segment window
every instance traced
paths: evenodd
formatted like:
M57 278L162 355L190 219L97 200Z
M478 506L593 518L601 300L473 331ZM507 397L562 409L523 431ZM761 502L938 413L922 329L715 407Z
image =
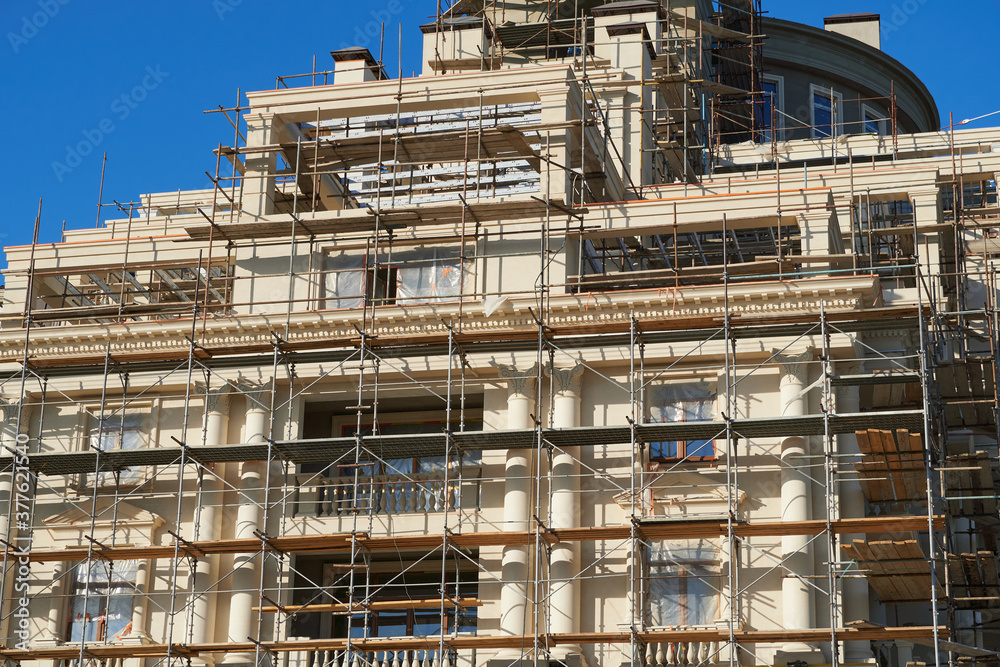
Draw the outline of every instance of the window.
M650 393L649 421L653 423L666 423L712 421L714 416L715 392L707 382L693 382L668 384L652 387ZM695 440L693 441L668 441L651 443L651 460L675 460L702 461L715 459L715 440Z
M841 101L843 96L829 88L811 86L812 98L812 116L813 138L831 137L842 124ZM837 126L833 126L836 120Z
M780 113L783 108L783 77L765 75L762 79L762 92L755 106L759 143L769 143L780 138L780 129L783 125Z
M325 479L318 491L318 516L344 514L353 512L383 514L427 513L474 507L479 509L481 487L478 468L481 464L481 451L465 451L461 460L463 479L459 480L458 461L441 456L425 456L381 459L373 457L356 463L342 464L327 469L324 475L335 475ZM416 434L441 434L447 425L443 419L419 422L379 422L377 434L385 436ZM334 432L343 437L354 437L357 426L342 424L338 429L335 418ZM465 431L482 431L482 422L466 420ZM373 424L362 425L362 433L367 437L374 433ZM445 471L449 480L445 483Z
M376 608L368 613L368 637L421 637L457 633L475 633L477 626L477 607L473 605L458 607L446 603L443 619L440 606L442 573L438 559L438 569L404 568L387 571L383 569L397 564L372 562L365 588L360 589L368 595L365 602ZM478 573L472 569L463 569L456 572L454 567L448 567L445 575L444 594L451 600L478 598ZM365 615L358 614L350 618L350 632L346 615L333 615L331 636L335 638L361 638L365 636ZM334 587L334 598L342 600L347 598L347 587ZM398 602L400 607L392 608L391 602Z
M130 633L136 575L137 561L101 561L80 563L76 566L71 603L71 613L68 634L70 642L95 642L119 640Z
M653 626L696 626L713 624L717 618L721 579L717 547L711 540L671 540L667 541L651 541L648 553L649 601L648 605L650 622Z
M340 252L328 254L325 261L324 308L357 308L363 305L362 294L374 305L413 304L453 301L461 297L463 288L473 265L468 259L462 266L459 248L420 248L374 254Z
M869 134L874 134L880 136L885 136L891 133L889 129L890 119L865 104L863 108L863 132Z
M138 449L143 447L145 438L143 432L144 414L122 414L120 410L103 417L96 415L90 417L92 425L89 441L91 446L105 452L109 451ZM141 467L124 468L118 472L118 484L123 485L134 485L143 482ZM109 470L96 473L88 473L86 478L88 486L96 482L99 486L114 486L116 482L115 473Z

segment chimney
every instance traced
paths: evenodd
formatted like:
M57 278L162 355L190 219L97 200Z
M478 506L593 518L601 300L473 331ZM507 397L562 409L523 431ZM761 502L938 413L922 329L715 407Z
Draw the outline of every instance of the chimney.
M359 83L387 79L387 77L367 48L352 47L331 52L331 55L335 62L334 75L334 83L338 84L349 83Z
M880 50L880 15L873 13L856 13L831 16L824 19L824 29L847 36Z

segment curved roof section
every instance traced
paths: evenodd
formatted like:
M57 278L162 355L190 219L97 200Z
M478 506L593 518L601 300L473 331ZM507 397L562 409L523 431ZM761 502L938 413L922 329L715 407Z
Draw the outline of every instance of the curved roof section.
M850 37L807 25L764 16L761 29L767 37L764 48L764 63L796 70L810 71L834 80L839 80L873 97L887 96L894 81L898 111L902 116L901 121L917 132L939 130L940 116L932 94L914 73L898 61L882 51Z

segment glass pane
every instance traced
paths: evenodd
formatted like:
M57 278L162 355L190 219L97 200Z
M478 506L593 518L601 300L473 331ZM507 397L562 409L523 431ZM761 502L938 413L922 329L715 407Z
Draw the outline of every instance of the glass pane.
M407 615L405 612L395 613L386 613L382 612L377 615L377 623L376 636L382 637L403 636L407 636Z
M710 440L701 440L697 441L687 441L686 453L688 457L714 457L715 455L714 441Z
M832 102L829 94L825 95L818 93L814 95L814 122L815 126L814 130L815 136L822 137L830 137L833 119Z
M655 442L651 443L651 456L654 458L676 458L679 456L678 451L678 442L674 441L667 442Z
M415 613L413 636L419 636L436 635L440 633L441 625L441 618L439 610L432 611L418 610Z

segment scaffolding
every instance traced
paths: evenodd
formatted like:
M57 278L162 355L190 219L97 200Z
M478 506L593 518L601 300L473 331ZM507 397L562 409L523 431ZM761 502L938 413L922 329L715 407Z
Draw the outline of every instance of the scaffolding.
M777 124L759 125L759 2L719 4L719 21L696 21L665 4L663 71L638 85L663 92L666 106L652 107L654 184L631 174L593 63L594 27L546 2L546 20L526 27L491 18L482 72L520 52L579 58L560 121L522 94L539 83L455 83L452 98L420 110L421 90L377 77L395 108L335 114L313 106L270 133L260 131L255 103L219 109L234 129L233 147L218 145L212 190L114 205L128 219L105 223L122 261L37 267L34 245L25 267L6 274L25 283L22 310L4 312L4 376L4 441L6 474L0 656L11 662L50 660L75 665L247 663L293 667L423 667L561 661L579 653L601 665L768 665L759 647L806 645L826 664L849 665L861 645L883 666L921 645L935 664L996 664L995 652L982 649L1000 610L998 559L996 230L1000 225L995 178L963 160L962 136L909 160L892 141L890 166L832 160L829 171L774 164L757 182L775 188L762 210L743 216L694 210L692 200L725 194L732 207L752 207L754 194L732 194L738 174L708 175L728 131L777 144ZM715 591L711 624L655 606L657 598L680 580ZM564 595L570 588L622 617L566 632ZM795 623L769 618L756 603L786 586L818 616ZM823 217L849 219L843 246L818 253L804 235ZM940 215L893 181L936 158L944 165L922 182ZM880 623L844 617L866 583L886 610ZM579 415L582 376L588 392L606 395L607 416L589 427ZM780 378L784 414L753 404L764 383ZM511 287L483 276L513 260L528 277ZM739 64L695 84L704 53ZM656 215L615 226L616 209L657 204ZM19 647L21 609L30 609L30 632L47 640ZM522 614L519 632L504 627L505 598ZM208 620L228 619L228 640L213 640ZM438 28L462 12L460 1L438 11ZM508 517L509 494L522 494L526 512ZM437 45L435 71L459 68ZM483 18L505 12L505 2L484 3ZM678 57L688 75L664 83ZM827 190L808 196L810 179L824 179ZM41 534L54 535L48 549L29 546ZM783 506L764 519L763 498ZM940 253L928 251L930 235L940 233ZM719 103L706 115L706 94L715 91Z

